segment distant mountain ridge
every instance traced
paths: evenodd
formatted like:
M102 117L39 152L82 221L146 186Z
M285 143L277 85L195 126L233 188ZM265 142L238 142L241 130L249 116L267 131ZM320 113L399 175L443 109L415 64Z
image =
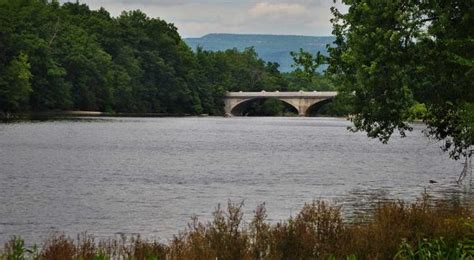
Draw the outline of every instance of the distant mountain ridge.
M209 34L199 38L185 38L184 40L194 51L199 46L206 50L216 51L236 48L240 50L250 47L254 47L260 58L266 61L276 62L280 64L280 71L284 72L288 72L293 70L292 66L293 60L290 54L291 51L297 51L301 48L312 53L319 51L323 54L327 54L326 45L334 43L335 37L331 36L310 36L288 35L276 35L254 34L231 34L217 33L215 34Z

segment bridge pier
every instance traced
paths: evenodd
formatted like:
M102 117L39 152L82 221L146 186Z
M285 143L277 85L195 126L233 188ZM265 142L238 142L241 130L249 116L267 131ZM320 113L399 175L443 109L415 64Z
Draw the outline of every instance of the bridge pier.
M298 110L298 116L301 117L305 117L306 116L306 112L307 110L300 109L302 110Z
M249 102L256 99L269 98L274 98L282 101L290 105L296 109L299 116L307 116L308 109L309 109L314 105L320 102L329 100L336 96L338 92L315 92L317 91L309 92L300 91L298 92L267 92L263 91L261 92L227 92L226 96L224 97L225 111L226 116L231 116L241 108L242 104Z

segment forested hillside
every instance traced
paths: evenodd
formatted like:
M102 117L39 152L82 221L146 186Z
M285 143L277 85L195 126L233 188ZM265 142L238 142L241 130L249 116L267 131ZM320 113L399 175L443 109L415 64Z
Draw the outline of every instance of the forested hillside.
M70 110L88 110L126 112L150 112L176 114L220 114L222 109L222 96L226 90L259 91L263 89L285 89L288 83L280 74L275 63L266 63L258 57L253 49L213 52L198 50L195 54L184 42L173 25L162 20L147 17L142 11L125 12L114 19L104 8L93 12L86 4L68 3L61 5L56 1L28 0L0 0L0 110L3 114L21 111Z
M321 64L315 60L314 53L300 51L292 54L295 70L290 73L280 73L280 65L275 62L267 62L260 58L254 48L239 49L235 48L213 51L197 47L194 51L183 41L174 25L156 18L151 18L139 10L124 12L119 17L113 17L104 9L90 10L88 6L77 2L61 4L57 1L33 0L0 0L0 118L26 112L74 110L97 111L115 113L159 113L171 115L198 114L223 115L223 103L222 98L226 91L263 91L334 90L334 86L328 78L320 73ZM285 114L280 103L270 100L264 104L256 104L256 108L268 104L265 115ZM339 109L345 104L335 101L335 108L325 109L332 115L347 115L347 109Z
M237 48L239 51L249 47L254 47L260 58L266 61L280 64L279 68L281 72L289 72L293 71L293 60L289 52L296 52L301 48L312 53L316 53L319 51L323 54L327 55L327 45L334 43L335 37L331 36L309 36L287 35L269 35L257 34L253 35L247 34L228 34L220 33L218 34L209 34L199 38L184 38L185 42L192 48L195 49L199 46L206 50L216 51ZM326 67L321 67L320 71L323 69Z

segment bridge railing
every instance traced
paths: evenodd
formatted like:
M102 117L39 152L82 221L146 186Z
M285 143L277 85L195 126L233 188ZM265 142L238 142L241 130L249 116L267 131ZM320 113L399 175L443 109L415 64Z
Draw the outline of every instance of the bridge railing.
M309 91L287 92L283 92L277 91L269 92L265 91L255 92L245 92L239 91L241 92L227 92L225 97L230 97L228 98L235 97L333 97L335 96L339 93L335 91Z

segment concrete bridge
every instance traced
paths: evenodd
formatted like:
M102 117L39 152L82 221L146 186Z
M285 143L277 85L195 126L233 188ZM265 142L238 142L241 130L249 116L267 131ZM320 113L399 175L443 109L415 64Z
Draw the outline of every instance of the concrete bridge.
M302 91L296 92L268 92L262 91L260 92L228 92L224 98L225 108L225 112L227 116L237 115L242 115L243 109L253 101L259 99L275 98L284 102L295 108L299 116L308 116L310 110L315 106L330 102L337 94L337 92L331 92L327 91L321 92L317 91L309 92Z

